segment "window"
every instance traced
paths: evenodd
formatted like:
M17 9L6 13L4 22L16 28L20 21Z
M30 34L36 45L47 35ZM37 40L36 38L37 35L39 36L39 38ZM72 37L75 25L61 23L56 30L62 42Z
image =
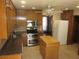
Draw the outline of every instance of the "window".
M43 31L47 31L47 17L45 16L43 16L42 21L42 25Z

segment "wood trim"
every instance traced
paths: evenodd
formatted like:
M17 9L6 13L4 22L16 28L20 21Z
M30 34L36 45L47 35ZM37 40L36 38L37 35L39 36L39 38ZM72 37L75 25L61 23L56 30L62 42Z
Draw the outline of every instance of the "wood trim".
M67 44L69 45L73 43L73 38L74 30L73 32L74 28L74 19L73 14L73 10L69 10L71 11L68 11L68 17L67 15L69 22L68 33Z

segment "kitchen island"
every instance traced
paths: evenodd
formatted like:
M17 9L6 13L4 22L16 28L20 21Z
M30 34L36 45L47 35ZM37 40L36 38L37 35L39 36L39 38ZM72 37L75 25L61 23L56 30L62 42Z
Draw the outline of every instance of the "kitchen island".
M51 36L41 36L39 42L40 40L40 52L43 58L44 59L58 59L59 57L59 45L60 45L58 41L54 38Z

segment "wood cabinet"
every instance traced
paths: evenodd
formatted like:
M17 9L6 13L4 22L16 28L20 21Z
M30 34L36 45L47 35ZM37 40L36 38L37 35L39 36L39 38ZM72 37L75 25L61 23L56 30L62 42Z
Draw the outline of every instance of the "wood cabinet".
M48 36L41 36L39 42L40 40L40 50L41 54L43 57L43 59L58 59L59 49L59 43L55 38Z
M10 35L16 23L16 9L15 9L13 4L12 4L11 0L0 0L0 39L7 39Z
M22 59L21 54L14 54L10 55L6 55L0 56L0 59L21 59L21 57Z

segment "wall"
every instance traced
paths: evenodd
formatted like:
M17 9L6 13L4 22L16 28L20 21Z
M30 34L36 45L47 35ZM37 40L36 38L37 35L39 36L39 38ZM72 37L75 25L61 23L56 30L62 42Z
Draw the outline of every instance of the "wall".
M61 20L61 11L54 11L53 16L53 35L54 37L57 36L57 32L56 29L57 31L56 26L56 20Z

